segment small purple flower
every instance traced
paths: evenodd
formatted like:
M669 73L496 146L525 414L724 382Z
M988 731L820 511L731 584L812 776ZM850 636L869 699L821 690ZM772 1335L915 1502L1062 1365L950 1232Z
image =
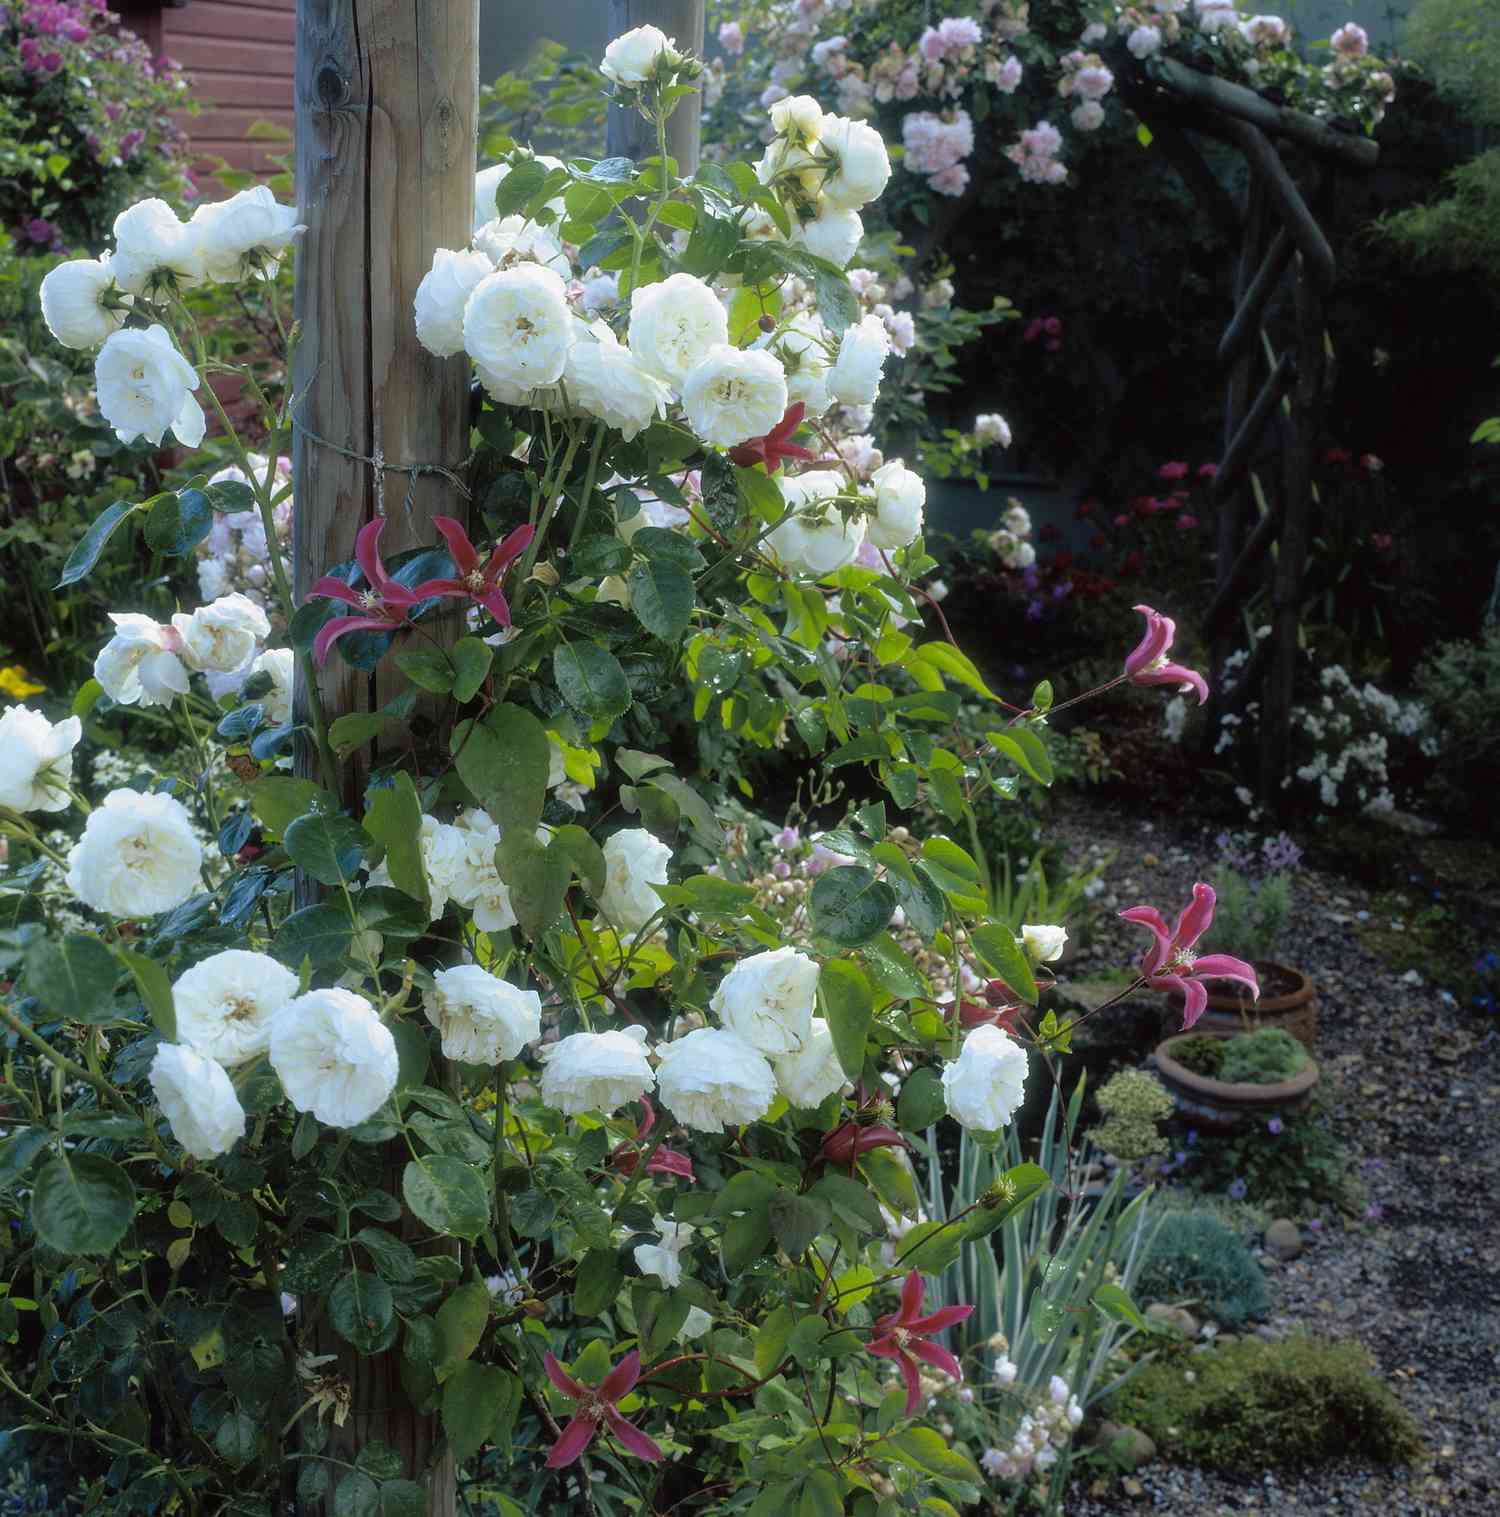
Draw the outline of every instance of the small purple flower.
M1307 1226L1309 1230L1314 1233L1321 1233L1323 1226L1322 1218L1313 1218L1308 1221Z
M773 846L782 851L791 851L800 845L800 833L798 828L788 825L779 831L772 839Z
M1186 1137L1186 1142L1189 1147L1193 1147L1198 1143L1199 1135L1196 1129L1188 1130Z
M1025 614L1028 621L1038 621L1042 618L1044 607L1042 600L1032 599L1027 605Z
M1237 1201L1245 1198L1248 1193L1248 1182L1241 1177L1237 1177L1228 1187L1228 1194L1230 1198Z
M1367 1207L1364 1214L1366 1221L1377 1222L1384 1218L1384 1208L1379 1202L1371 1202Z
M1185 1150L1179 1150L1174 1153L1174 1162L1178 1167L1186 1163L1188 1156Z
M38 217L31 219L25 223L24 231L31 242L41 245L49 245L57 236L57 230L54 225L44 218Z
M1282 1133L1284 1126L1282 1120L1278 1117L1273 1117L1267 1123L1267 1131L1273 1136L1278 1136Z
M784 880L790 877L791 871L791 866L785 859L777 858L772 865L772 874L779 880Z

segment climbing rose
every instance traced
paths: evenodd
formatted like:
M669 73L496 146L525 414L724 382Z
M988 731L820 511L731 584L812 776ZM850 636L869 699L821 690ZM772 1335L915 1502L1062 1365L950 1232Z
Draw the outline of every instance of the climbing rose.
M640 1352L633 1349L604 1379L597 1387L585 1386L566 1374L550 1351L544 1353L544 1368L554 1386L578 1404L578 1410L566 1426L547 1457L546 1466L557 1470L570 1465L580 1456L603 1426L607 1426L629 1452L650 1462L658 1462L665 1456L655 1442L623 1417L617 1409L617 1403L632 1390L640 1374Z
M210 956L186 970L173 984L172 993L178 1040L228 1068L237 1065L268 1051L272 1019L299 991L299 976L266 954L232 948Z
M1044 924L1034 924L1022 926L1022 940L1025 951L1034 963L1049 962L1058 958L1064 950L1068 935L1066 927Z
M428 1020L440 1031L444 1057L468 1063L492 1065L517 1058L525 1047L540 1036L540 997L536 991L521 989L476 964L462 964L435 972L433 988L424 994L423 1003Z
M173 797L162 793L143 794L126 788L111 791L88 816L82 836L68 855L67 887L85 904L98 911L125 918L149 917L178 906L199 888L202 850L185 807Z
M682 403L690 427L704 442L727 449L769 432L785 414L788 402L787 382L780 362L767 351L743 351L723 343L710 348L682 382Z
M631 294L628 340L629 350L648 372L680 389L690 372L715 348L728 342L728 322L724 306L705 282L688 273L675 273L668 279L636 288Z
M608 43L599 67L602 74L616 84L627 87L640 85L650 77L660 62L674 63L679 57L675 41L654 25L646 25L630 30Z
M681 1252L688 1246L695 1230L692 1226L667 1219L658 1213L652 1218L652 1229L658 1233L660 1241L656 1244L639 1244L633 1250L633 1256L642 1275L655 1276L666 1288L676 1288L682 1281Z
M793 1106L810 1110L820 1106L824 1100L843 1087L847 1079L837 1054L828 1024L824 1018L813 1017L800 1049L795 1052L773 1057L771 1061L779 1089Z
M246 1116L227 1071L211 1058L191 1048L173 1043L162 1043L156 1051L147 1077L176 1140L194 1157L204 1162L230 1150L246 1131Z
M540 1051L545 1061L540 1088L542 1101L569 1117L592 1111L607 1115L640 1098L656 1081L647 1057L645 1027L635 1026L598 1033L577 1032Z
M95 378L99 410L123 443L142 437L157 447L168 428L185 448L196 448L203 439L207 423L201 406L192 393L201 384L196 369L178 352L168 331L158 324L145 329L121 329L108 335L95 361Z
M268 186L262 184L239 192L224 201L200 204L193 212L189 225L190 235L195 235L204 273L209 280L235 283L248 272L262 278L273 276L283 253L298 233L307 229L299 220L296 208L279 204Z
M818 963L789 946L754 954L738 962L722 980L709 1005L717 1013L726 1027L761 1053L774 1056L798 1052L810 1036L819 977Z
M606 869L604 888L599 897L600 908L616 927L626 933L636 933L662 908L662 901L651 886L667 883L671 849L642 827L615 832L604 844L603 851Z
M922 532L927 489L921 477L906 467L900 458L883 463L872 475L871 482L875 491L876 514L867 524L867 537L876 548L893 549L908 546Z
M94 675L108 696L121 705L166 705L189 689L188 673L180 658L181 638L173 628L162 626L141 613L108 613L116 633L95 658Z
M885 144L879 132L866 123L835 115L825 115L818 138L819 157L832 164L822 181L822 193L829 205L840 210L857 210L880 196L890 178L891 165Z
M466 249L456 251L438 247L435 251L432 267L419 283L414 299L415 331L421 345L436 356L447 357L462 352L464 344L463 320L468 298L480 281L494 272L494 265L484 253Z
M926 1339L967 1319L975 1308L971 1305L954 1305L923 1316L924 1287L920 1271L912 1270L902 1286L900 1310L877 1319L868 1347L870 1353L896 1359L908 1392L904 1415L913 1416L921 1401L921 1371L919 1361L934 1366L961 1382L963 1375L961 1363L946 1349Z
M1194 884L1192 901L1182 912L1170 932L1159 910L1143 904L1120 912L1122 919L1147 927L1155 939L1141 961L1141 972L1151 988L1181 994L1184 999L1183 1031L1195 1025L1208 1001L1203 979L1231 979L1247 986L1257 1000L1260 992L1253 966L1228 954L1195 955L1193 947L1212 923L1216 902L1215 890L1206 883Z
M294 1109L310 1113L326 1125L343 1128L355 1127L375 1114L394 1091L399 1070L396 1042L367 999L349 990L333 987L311 991L286 1003L272 1021L269 1046L270 1061Z
M607 323L600 319L586 328L587 338L581 333L570 350L565 376L568 397L585 412L619 431L624 440L630 441L655 420L664 417L673 397L670 386L647 369L629 347L620 343Z
M800 244L816 256L824 258L844 269L854 256L864 235L863 223L857 211L824 205L813 220L797 224L794 228L793 241Z
M994 1024L984 1024L973 1029L964 1039L958 1060L945 1064L941 1075L948 1113L962 1126L972 1131L998 1132L1009 1124L1024 1098L1024 1085L1029 1066L1025 1049Z
M98 259L74 259L61 263L48 272L40 286L40 301L44 319L53 337L64 346L77 349L91 348L101 343L123 325L127 311L120 307L106 309L102 298L117 284L106 252Z
M879 317L871 314L847 329L842 336L837 356L829 372L828 389L834 399L850 406L873 405L878 395L883 373L883 366L890 349L890 335Z
M76 715L56 724L22 704L8 707L0 717L0 806L19 812L67 810L70 790L74 749L82 737L82 723Z
M762 1054L728 1029L698 1028L661 1047L657 1079L661 1099L683 1125L698 1131L717 1132L762 1118L777 1096L777 1086L771 1067Z
M536 264L524 263L486 276L471 290L462 319L465 351L499 384L523 392L554 384L562 377L574 335L574 319L567 306L564 282L556 272Z
M219 598L189 614L175 613L171 623L181 640L183 657L192 668L203 672L232 673L241 670L253 659L259 642L271 634L270 622L262 608L243 594L235 592Z
M198 231L180 221L172 207L162 199L150 198L132 205L118 215L112 225L116 247L109 268L120 288L138 296L167 275L184 287L202 283L204 272Z

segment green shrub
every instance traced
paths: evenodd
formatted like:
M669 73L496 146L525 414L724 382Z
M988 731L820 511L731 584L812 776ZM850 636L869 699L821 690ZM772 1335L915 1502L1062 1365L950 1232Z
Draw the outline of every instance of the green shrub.
M1307 1064L1307 1054L1302 1044L1283 1029L1265 1028L1229 1039L1223 1053L1218 1078L1227 1082L1266 1085L1279 1083L1296 1075Z
M1157 1125L1175 1109L1172 1099L1154 1076L1144 1070L1121 1070L1102 1086L1096 1096L1097 1105L1106 1118L1090 1135L1096 1146L1122 1160L1134 1160L1165 1152L1168 1147Z
M1267 1312L1269 1300L1263 1271L1239 1236L1216 1217L1198 1211L1167 1214L1156 1234L1139 1278L1138 1292L1145 1298L1195 1298L1220 1322L1236 1327Z
M1435 776L1429 788L1429 798L1446 812L1491 831L1496 824L1487 799L1494 774L1500 765L1500 726L1493 717L1500 694L1500 625L1491 625L1479 641L1457 641L1440 644L1416 672L1417 689L1427 706L1442 713L1441 746L1435 758Z
M1216 1079L1220 1078L1225 1048L1225 1040L1208 1034L1200 1034L1181 1039L1172 1050L1172 1058L1184 1068L1203 1077Z
M1422 1453L1422 1444L1413 1418L1374 1372L1368 1351L1354 1341L1330 1343L1299 1334L1277 1342L1245 1339L1204 1354L1175 1353L1145 1367L1111 1400L1110 1415L1144 1431L1172 1456L1194 1464L1227 1471L1253 1473L1272 1467L1299 1468L1350 1457L1381 1463L1410 1463Z
M1290 918L1292 902L1291 882L1285 874L1275 872L1256 884L1238 870L1226 867L1214 872L1213 881L1217 899L1214 920L1205 941L1205 948L1252 961L1272 958Z

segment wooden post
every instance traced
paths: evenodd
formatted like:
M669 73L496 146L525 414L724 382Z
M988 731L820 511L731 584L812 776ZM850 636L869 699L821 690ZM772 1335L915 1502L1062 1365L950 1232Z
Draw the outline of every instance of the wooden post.
M705 0L609 0L610 40L641 25L655 25L675 40L680 48L702 58L704 45ZM677 161L679 177L691 177L698 165L701 135L701 95L682 100L667 124L667 151ZM611 106L608 113L607 154L639 159L656 155L656 142L647 121L635 110Z
M468 452L469 366L464 357L436 360L416 342L412 311L415 291L438 247L463 248L471 238L477 133L479 0L299 0L296 71L296 179L301 220L308 225L299 245L296 286L294 583L299 600L327 566L351 558L358 529L379 514L389 520L381 545L384 555L435 541L431 515L467 516L465 497L449 477L426 469L459 470ZM401 1452L412 1478L428 1480L428 1517L455 1517L457 1500L454 1462L446 1456L428 1471L439 1435L435 1419L417 1415L400 1384L398 1350L374 1357L350 1353L323 1324L319 1351L339 1353L338 1371L352 1383L352 1412L345 1428L333 1430L328 1453L349 1463L361 1445L378 1438ZM396 689L342 665L334 655L319 680L329 719L383 703ZM344 772L344 800L355 800L363 787L365 765L348 763Z

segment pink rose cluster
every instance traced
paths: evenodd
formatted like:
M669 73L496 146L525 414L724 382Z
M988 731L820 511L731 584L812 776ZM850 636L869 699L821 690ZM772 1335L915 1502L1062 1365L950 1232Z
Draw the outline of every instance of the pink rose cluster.
M909 113L904 119L902 125L906 167L913 172L926 176L929 187L940 194L959 196L968 185L970 176L964 161L974 150L974 136L972 120L966 110L959 108L940 115L926 111Z
M1105 118L1102 100L1113 90L1114 75L1097 54L1076 49L1060 59L1061 73L1058 83L1058 93L1061 98L1075 101L1070 115L1073 126L1081 132L1096 131L1103 123Z
M1029 183L1056 185L1066 181L1067 169L1057 158L1062 146L1061 133L1045 119L1034 127L1022 132L1017 142L1005 150L1006 157L1017 166L1023 180Z

